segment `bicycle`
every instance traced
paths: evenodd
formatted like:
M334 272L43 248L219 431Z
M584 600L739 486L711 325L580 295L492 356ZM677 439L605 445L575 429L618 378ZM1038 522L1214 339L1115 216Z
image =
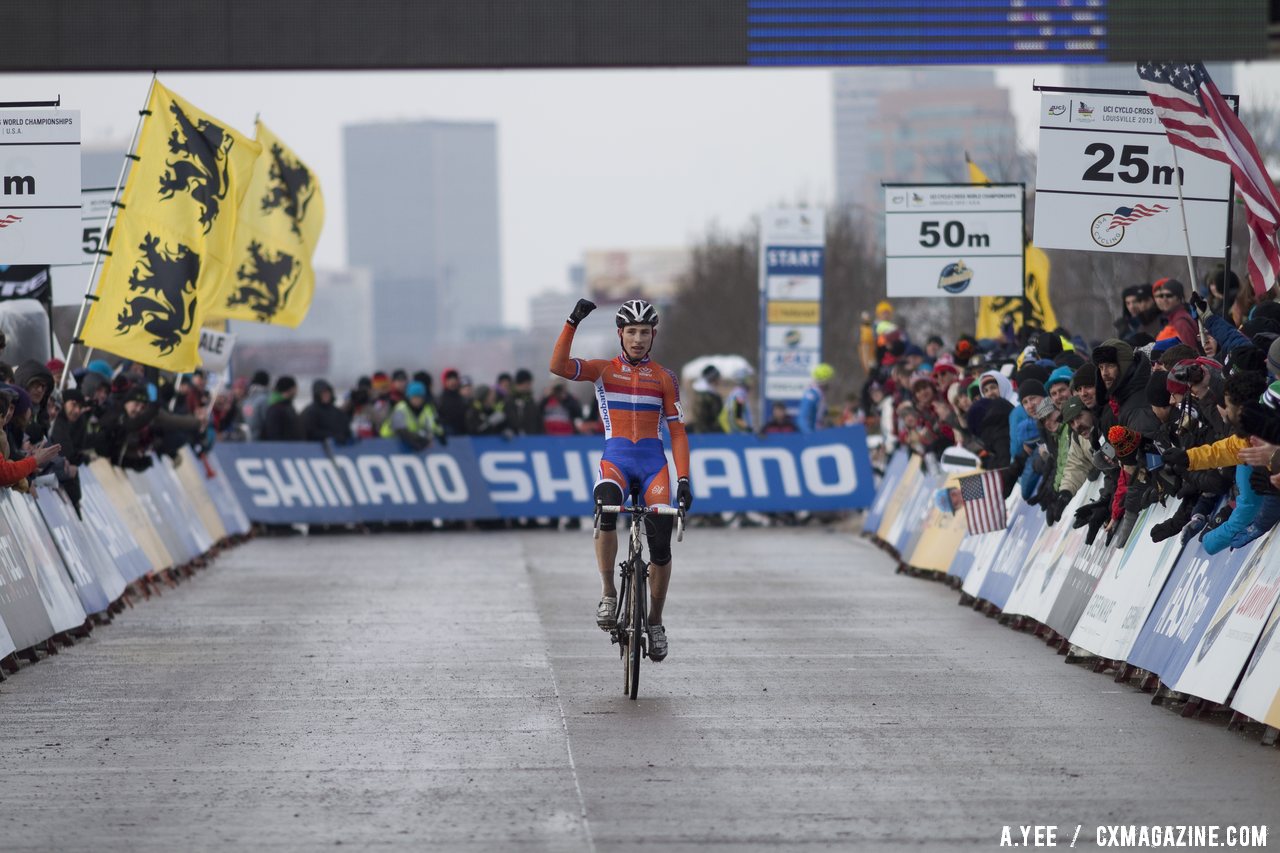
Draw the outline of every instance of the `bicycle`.
M611 632L611 642L618 645L624 669L624 694L633 700L637 699L641 657L647 655L647 596L648 562L642 554L642 530L645 518L650 515L670 515L676 517L677 542L682 542L684 526L684 509L665 505L649 507L640 503L638 491L632 490L631 506L597 504L594 519L594 538L599 538L601 513L625 513L631 515L629 544L626 558L619 564L621 571L616 625Z

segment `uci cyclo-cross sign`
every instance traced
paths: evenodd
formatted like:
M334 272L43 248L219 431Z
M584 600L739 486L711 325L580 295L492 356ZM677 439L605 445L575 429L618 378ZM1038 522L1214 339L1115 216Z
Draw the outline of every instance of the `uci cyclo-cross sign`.
M1145 94L1042 89L1038 164L1036 182L1034 242L1038 247L1141 254L1180 255L1186 251L1178 202L1178 181L1182 190L1193 256L1221 257L1226 240L1231 183L1230 167L1186 150L1177 152L1177 164L1164 128Z

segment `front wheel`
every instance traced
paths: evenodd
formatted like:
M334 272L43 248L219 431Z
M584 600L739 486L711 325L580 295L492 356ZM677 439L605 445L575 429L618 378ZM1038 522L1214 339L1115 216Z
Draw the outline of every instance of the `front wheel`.
M645 566L638 557L632 568L629 609L630 637L627 660L628 670L627 677L629 698L633 700L637 699L640 664L644 651L645 636L646 592Z

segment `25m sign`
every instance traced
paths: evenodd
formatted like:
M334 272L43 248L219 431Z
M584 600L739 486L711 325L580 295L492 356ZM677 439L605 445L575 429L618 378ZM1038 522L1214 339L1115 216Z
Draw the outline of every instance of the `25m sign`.
M1179 185L1183 196L1193 254L1202 257L1221 257L1225 243L1230 184L1229 167L1187 151L1178 151L1177 164L1163 128L1145 95L1133 96L1116 93L1042 90L1038 167L1036 180L1034 241L1038 247L1147 254L1180 255L1186 251L1178 202Z

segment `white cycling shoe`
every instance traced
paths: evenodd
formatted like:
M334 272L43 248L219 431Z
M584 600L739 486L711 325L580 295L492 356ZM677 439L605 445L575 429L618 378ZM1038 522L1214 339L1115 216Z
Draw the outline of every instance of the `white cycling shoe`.
M596 616L597 624L603 631L610 632L616 628L617 620L617 600L616 596L606 596L601 598L597 608L597 612Z
M668 653L668 643L664 625L650 625L648 628L648 636L649 640L648 651L648 655L651 660L657 662L665 659Z

